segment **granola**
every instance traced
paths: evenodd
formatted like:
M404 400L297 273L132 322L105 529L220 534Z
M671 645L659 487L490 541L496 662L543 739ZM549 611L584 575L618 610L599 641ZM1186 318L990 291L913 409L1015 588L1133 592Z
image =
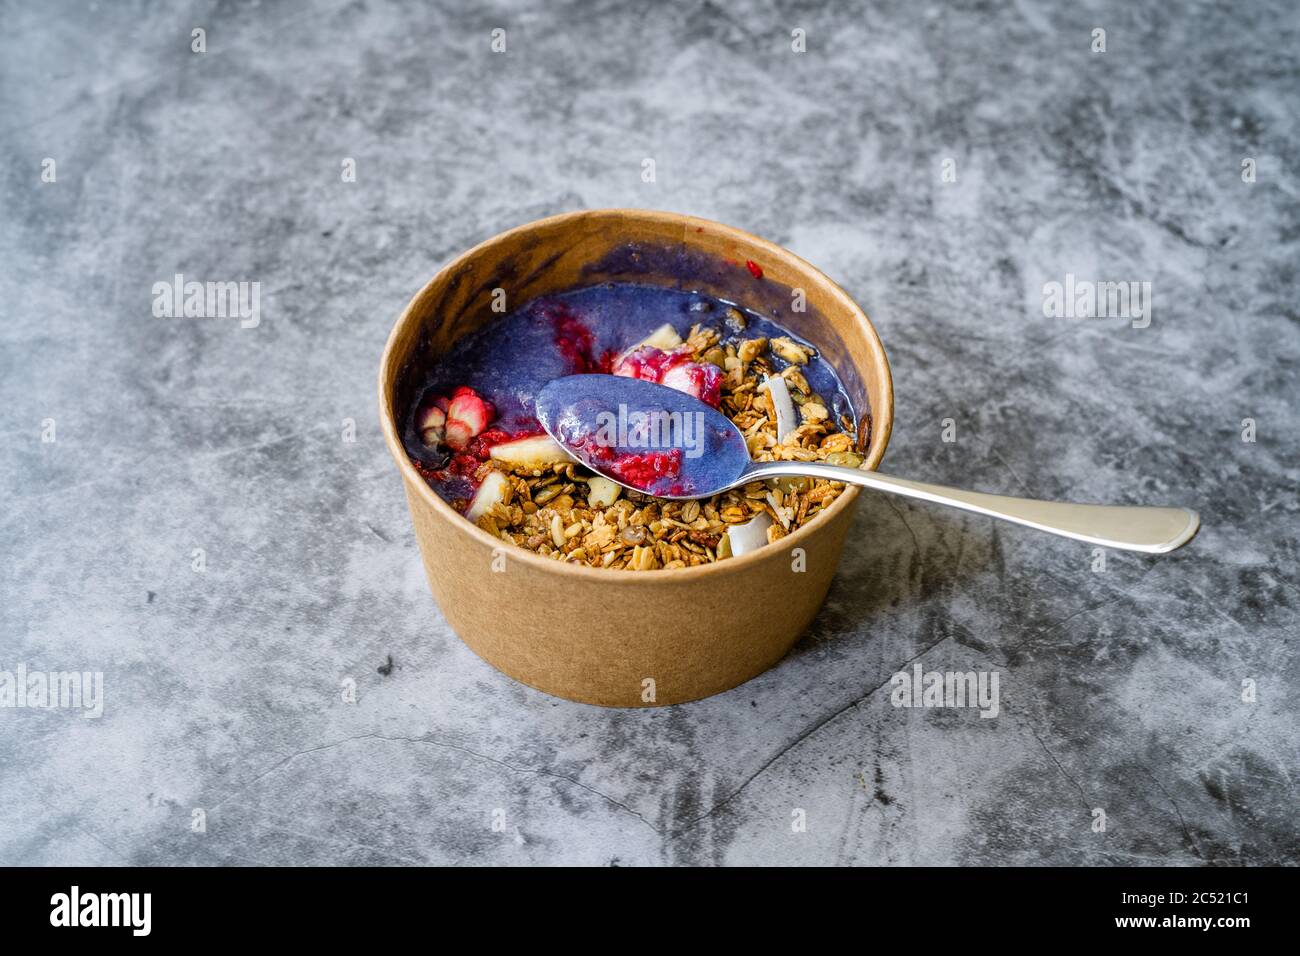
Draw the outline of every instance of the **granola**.
M750 533L763 528L769 544L813 520L843 492L843 483L794 476L755 482L702 500L670 501L627 490L571 461L524 465L491 458L478 466L471 477L480 484L495 472L504 476L508 486L492 505L473 517L480 528L514 545L555 560L594 567L638 571L692 567L732 557L731 529L746 525ZM720 408L740 429L754 460L822 461L855 467L861 466L851 420L834 421L830 401L814 393L800 370L815 353L807 346L788 338L746 337L744 319L738 312L726 322L727 340L718 329L696 324L681 347L696 362L715 366L721 373ZM798 421L780 441L777 416L767 378L780 376L798 413ZM457 509L468 513L469 500L453 500ZM777 371L777 359L791 364Z

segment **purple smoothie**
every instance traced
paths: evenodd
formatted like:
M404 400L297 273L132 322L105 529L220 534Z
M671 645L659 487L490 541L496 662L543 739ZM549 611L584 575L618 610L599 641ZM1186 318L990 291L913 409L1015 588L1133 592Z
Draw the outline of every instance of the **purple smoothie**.
M759 337L798 336L738 304L697 293L633 283L606 283L537 298L460 340L429 369L405 420L404 442L408 455L431 486L444 499L459 506L475 492L473 473L492 445L511 438L542 433L534 410L539 389L554 379L573 374L611 371L620 354L667 322L683 337L694 323L717 329L724 343ZM436 398L449 396L465 385L491 406L487 429L458 453L442 445L425 446L416 427L416 414ZM852 405L833 368L817 355L801 370L812 389L826 400L835 420L857 421ZM746 327L738 332L726 319L729 308L741 311ZM778 372L786 364L778 359L772 362Z

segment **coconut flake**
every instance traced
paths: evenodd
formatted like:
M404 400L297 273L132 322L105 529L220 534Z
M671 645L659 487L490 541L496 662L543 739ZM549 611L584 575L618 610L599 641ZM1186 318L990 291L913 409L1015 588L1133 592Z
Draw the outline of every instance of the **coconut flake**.
M780 376L767 376L761 387L767 389L771 398L776 414L777 422L778 442L783 442L788 435L798 427L799 421L794 405L784 378Z
M730 526L727 534L733 556L739 556L756 549L768 543L767 530L773 522L766 512L762 512L745 524L735 525Z

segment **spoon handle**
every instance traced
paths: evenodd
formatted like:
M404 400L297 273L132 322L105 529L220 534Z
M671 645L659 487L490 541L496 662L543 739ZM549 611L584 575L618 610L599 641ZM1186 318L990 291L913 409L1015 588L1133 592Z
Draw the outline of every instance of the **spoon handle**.
M969 491L908 480L859 469L816 462L781 461L755 463L744 473L745 482L781 476L812 477L842 482L940 504L1004 520L1074 539L1111 548L1149 553L1167 553L1185 545L1196 533L1201 522L1196 511L1175 507L1121 506L1044 501Z

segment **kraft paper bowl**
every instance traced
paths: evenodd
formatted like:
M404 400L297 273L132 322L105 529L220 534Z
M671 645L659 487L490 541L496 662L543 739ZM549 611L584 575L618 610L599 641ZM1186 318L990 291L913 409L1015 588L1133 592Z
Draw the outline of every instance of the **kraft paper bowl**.
M503 289L511 309L539 295L603 281L632 281L705 291L770 316L818 347L839 373L862 418L864 468L876 468L884 453L892 425L892 384L887 358L870 320L842 289L807 262L770 242L719 223L671 213L620 209L576 212L536 221L495 236L452 260L406 306L388 340L379 374L380 414L385 439L401 474L430 588L450 626L476 654L514 679L559 697L597 705L636 707L678 703L720 693L776 665L803 633L821 606L840 556L858 490L850 486L822 515L790 535L755 552L702 567L644 572L609 571L566 564L509 545L470 523L433 492L410 462L399 436L421 381L420 370L462 336L501 316L492 310L494 290ZM805 311L792 307L802 293Z

